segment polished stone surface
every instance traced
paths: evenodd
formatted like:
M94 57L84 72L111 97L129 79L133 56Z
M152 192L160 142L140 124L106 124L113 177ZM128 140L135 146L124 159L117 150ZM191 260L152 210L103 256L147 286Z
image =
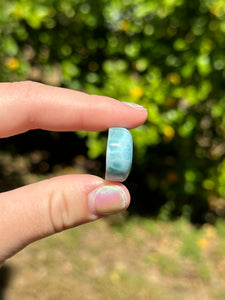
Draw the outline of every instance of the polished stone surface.
M107 146L106 159L106 171L105 178L106 180L122 182L127 178L130 172L131 167L132 163L133 151L133 142L131 133L127 129L119 127L114 127L109 129Z

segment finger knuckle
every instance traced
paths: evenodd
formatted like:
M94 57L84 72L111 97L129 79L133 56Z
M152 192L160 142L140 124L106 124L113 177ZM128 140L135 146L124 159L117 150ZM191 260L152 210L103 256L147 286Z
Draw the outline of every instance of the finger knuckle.
M42 84L35 82L27 80L28 81L14 82L12 83L11 88L12 92L14 93L14 97L13 98L17 101L22 104L24 104L23 106L26 112L25 114L26 116L26 120L29 125L30 130L31 129L35 129L39 126L37 126L36 118L37 112L36 107L37 101L37 97Z
M58 189L56 190L52 190L49 195L49 219L54 232L56 233L68 228L68 225L70 218L69 206L67 196L64 190L62 189Z
M23 100L28 98L32 95L31 91L33 88L35 84L34 82L28 80L26 81L16 82L12 82L11 85L11 91L15 93L15 97L20 97L20 100Z

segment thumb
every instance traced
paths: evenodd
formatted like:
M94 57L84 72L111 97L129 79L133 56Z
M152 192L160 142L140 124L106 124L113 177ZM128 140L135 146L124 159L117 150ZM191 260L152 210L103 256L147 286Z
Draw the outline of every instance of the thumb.
M0 228L0 263L4 261L30 243L37 240L68 228L98 219L105 215L112 214L123 210L128 207L130 200L129 192L122 184L109 182L97 177L89 175L69 175L65 176L60 176L0 194L0 210L2 214Z

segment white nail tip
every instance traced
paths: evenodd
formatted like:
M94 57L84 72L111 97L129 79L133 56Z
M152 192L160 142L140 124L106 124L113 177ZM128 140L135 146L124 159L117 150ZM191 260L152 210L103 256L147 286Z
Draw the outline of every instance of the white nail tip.
M139 110L146 111L147 109L140 105L136 103L130 102L123 102L124 104L129 106L137 110Z

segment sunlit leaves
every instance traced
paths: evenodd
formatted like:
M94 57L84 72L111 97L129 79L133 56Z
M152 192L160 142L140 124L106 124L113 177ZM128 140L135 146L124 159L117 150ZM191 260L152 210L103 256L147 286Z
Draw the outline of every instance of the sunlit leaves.
M90 93L104 95L124 101L136 102L148 108L148 118L145 125L133 131L135 152L139 159L139 166L145 166L143 160L150 161L153 153L160 163L169 152L175 163L170 165L170 174L176 174L181 186L174 188L167 176L162 184L166 198L174 199L178 189L189 195L200 195L209 191L221 196L225 196L223 185L225 181L222 174L224 170L225 107L224 92L225 68L225 54L224 50L225 40L225 2L221 0L199 0L195 1L181 0L135 0L100 0L96 1L70 0L36 0L13 0L0 2L0 54L1 70L0 77L1 81L28 79L50 82L55 78L54 83L70 88L85 90ZM87 144L89 148L89 155L93 158L104 153L104 140L96 133L87 136ZM154 147L165 148L165 152L158 153ZM162 180L157 177L155 181Z
M78 77L80 73L80 71L78 67L73 63L69 60L65 60L63 61L62 62L62 68L63 76L65 80L70 80L75 77Z
M202 75L204 77L208 75L211 71L211 67L210 58L208 55L199 55L201 56L197 57L196 63L198 71L199 71L200 75Z
M16 40L10 36L9 36L5 38L3 43L2 44L2 49L6 55L13 56L17 55L18 51L18 45Z

